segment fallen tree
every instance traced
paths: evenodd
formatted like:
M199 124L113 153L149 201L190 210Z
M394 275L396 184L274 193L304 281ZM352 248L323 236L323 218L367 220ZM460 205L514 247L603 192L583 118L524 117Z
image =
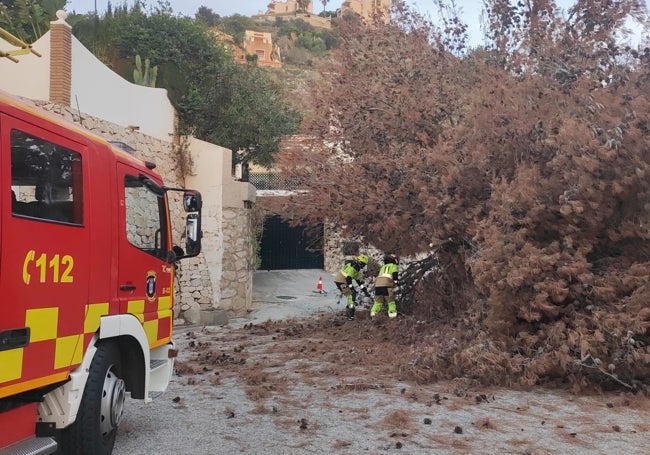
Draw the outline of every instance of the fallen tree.
M401 309L418 321L445 320L451 338L421 346L412 372L425 380L461 375L487 382L528 385L552 382L572 384L576 390L594 387L639 390L650 378L650 283L650 48L623 47L617 35L628 17L645 15L644 3L631 0L618 2L578 1L564 18L552 0L517 4L494 0L485 2L489 45L469 51L464 46L465 27L451 14L442 31L398 3L392 24L342 23L341 46L315 96L315 113L304 126L314 139L313 146L284 149L277 162L306 191L291 199L284 209L297 222L314 223L326 217L343 232L360 237L382 250L426 258L404 268Z

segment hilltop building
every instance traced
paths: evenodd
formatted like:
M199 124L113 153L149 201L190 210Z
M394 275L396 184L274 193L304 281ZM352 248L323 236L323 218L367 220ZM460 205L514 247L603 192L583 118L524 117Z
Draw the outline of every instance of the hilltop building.
M268 21L273 23L277 18L281 18L289 20L300 19L315 27L329 29L331 28L331 21L329 17L321 17L314 13L313 8L313 3L311 0L304 9L300 8L296 0L288 0L284 1L274 1L269 4L266 12L253 16L253 20L260 22Z
M339 17L348 13L354 13L359 15L367 22L372 22L375 16L381 16L386 24L390 21L390 16L391 0L345 0L342 4L338 12Z
M284 1L274 1L268 4L267 14L277 15L295 13L302 9L299 6L297 1L293 0L288 0ZM302 12L306 13L313 14L313 2L309 1L308 5Z
M266 13L255 16L256 19L272 20L277 17L298 18L304 20L315 27L331 28L330 18L321 17L315 14L313 8L313 3L311 0L304 9L300 8L297 1L293 0L287 0L283 1L274 1L269 4ZM338 17L351 13L359 15L368 23L374 21L374 17L378 15L382 17L385 23L390 22L390 16L391 0L345 0L337 12Z

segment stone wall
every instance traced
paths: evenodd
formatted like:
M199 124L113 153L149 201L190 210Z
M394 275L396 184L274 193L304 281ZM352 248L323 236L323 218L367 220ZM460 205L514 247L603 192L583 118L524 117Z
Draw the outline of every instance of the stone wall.
M325 224L324 231L324 243L323 247L324 251L324 269L326 272L334 274L338 272L343 265L345 257L342 246L342 237L330 226L332 225Z
M250 275L250 271L254 269L255 249L253 238L252 212L250 208L243 207L239 208L231 207L223 209L223 234L224 249L223 266L224 270L221 281L222 290L220 307L236 314L243 314L252 307L252 280L248 279Z
M232 153L228 150L200 140L193 138L188 142L193 155L184 181L188 186L202 189L205 199L209 197L220 202L205 209L203 213L204 250L207 267L213 283L218 282L218 286L213 287L212 308L201 308L207 321L216 322L213 317L223 311L231 315L242 315L249 309L252 302L252 280L254 269L254 250L251 245L253 241L251 225L252 213L256 195L255 189L251 184L234 180L231 174L232 166ZM206 175L210 177L210 181L206 181ZM219 181L218 186L213 183Z
M201 322L201 311L213 308L213 290L209 269L205 264L204 255L202 254L196 258L186 259L178 263L176 271L175 294L176 298L175 302L174 311L175 318L182 318L191 323L197 323Z
M335 274L341 269L347 259L353 258L362 253L378 263L383 260L383 252L370 245L364 244L362 240L346 238L342 236L330 225L325 222L324 235L324 270L329 273ZM356 245L357 250L350 248Z

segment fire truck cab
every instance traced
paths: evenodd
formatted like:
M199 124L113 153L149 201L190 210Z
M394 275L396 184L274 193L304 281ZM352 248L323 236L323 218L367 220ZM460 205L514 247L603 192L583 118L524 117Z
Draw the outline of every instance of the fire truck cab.
M126 397L149 401L165 391L172 373L175 354L172 334L175 263L181 259L198 255L201 248L201 196L197 191L165 187L153 164L139 160L79 126L0 91L0 351L0 454L111 454ZM172 191L181 191L186 220L183 248L173 244L168 195Z

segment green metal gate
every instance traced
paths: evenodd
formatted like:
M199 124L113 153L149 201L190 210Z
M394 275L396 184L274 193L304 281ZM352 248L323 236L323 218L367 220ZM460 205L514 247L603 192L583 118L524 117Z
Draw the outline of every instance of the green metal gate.
M264 270L307 269L322 269L324 265L323 246L323 229L321 225L316 235L310 235L303 227L292 227L278 216L266 217L261 243L261 264L260 269Z

